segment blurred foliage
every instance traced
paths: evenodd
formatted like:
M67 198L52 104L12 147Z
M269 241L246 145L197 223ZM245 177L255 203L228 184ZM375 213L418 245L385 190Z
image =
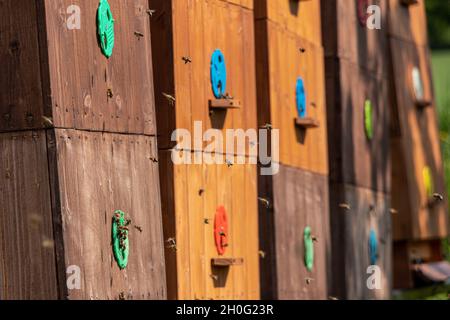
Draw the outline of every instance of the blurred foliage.
M450 0L425 0L428 17L428 28L429 34L430 44L432 48L446 48L450 49Z

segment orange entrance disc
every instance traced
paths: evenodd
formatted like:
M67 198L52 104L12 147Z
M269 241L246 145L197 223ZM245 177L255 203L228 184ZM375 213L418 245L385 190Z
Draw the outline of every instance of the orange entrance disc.
M224 206L217 207L214 224L214 234L216 247L219 255L224 255L226 248L228 245L228 238L227 240L228 232L228 227L227 216Z

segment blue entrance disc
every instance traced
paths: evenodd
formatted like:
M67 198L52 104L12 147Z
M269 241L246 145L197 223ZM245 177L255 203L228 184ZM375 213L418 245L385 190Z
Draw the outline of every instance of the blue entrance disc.
M369 238L369 251L370 261L371 265L376 265L378 258L378 243L377 236L375 230L371 229L370 231Z
M304 118L307 116L306 103L306 94L303 80L300 76L297 80L296 87L296 103L298 115L300 118Z
M226 93L226 88L227 76L225 59L223 53L218 49L212 54L211 63L211 82L212 88L215 98L220 99L224 97Z

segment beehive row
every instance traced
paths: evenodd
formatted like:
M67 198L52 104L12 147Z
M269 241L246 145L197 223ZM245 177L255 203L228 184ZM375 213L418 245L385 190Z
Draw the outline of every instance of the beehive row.
M414 207L416 182L410 172L400 171L408 177L408 200L401 204L395 194L397 167L411 169L413 156L429 154L410 145L415 126L400 112L409 98L398 93L405 84L395 82L397 96L392 95L388 75L393 65L395 75L403 73L398 58L394 29L400 38L410 33L391 22L389 31L367 29L363 1L311 0L139 0L131 2L116 0L79 0L75 6L69 0L17 1L0 2L0 40L0 53L5 71L0 77L0 145L1 149L0 248L0 298L139 299L272 299L388 298L392 284L391 260L392 212L399 211L394 220L394 231L406 228L402 222L423 212ZM230 129L263 130L271 137L279 136L279 145L268 144L275 175L262 175L263 166L257 164L258 141L250 136L243 149L213 150L208 135L225 136ZM408 227L434 237L445 235L446 229L437 230L444 218L445 204L440 204L436 219L427 229L419 219ZM402 10L386 0L379 0L383 21L405 18ZM441 189L439 151L434 144L430 168L437 194ZM367 287L368 267L375 265L381 270L381 291ZM421 125L435 122L435 111L429 110ZM396 108L393 117L388 105L395 99ZM401 132L398 139L390 138L390 132ZM428 130L435 139L436 126ZM388 49L394 54L391 67ZM427 95L430 82L424 81ZM394 175L391 184L391 157ZM395 160L401 156L405 166ZM426 67L426 54L421 61Z

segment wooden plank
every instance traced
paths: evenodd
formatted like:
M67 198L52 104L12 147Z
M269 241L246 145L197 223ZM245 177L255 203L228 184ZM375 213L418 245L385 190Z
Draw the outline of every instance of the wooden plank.
M260 0L254 1L255 11L255 18L258 20L268 20L279 25L283 29L290 33L295 34L317 46L321 46L322 44L320 7L321 5L320 1L285 1Z
M333 183L330 188L331 227L332 277L331 295L341 299L389 299L392 285L392 237L391 228L390 195L368 189ZM367 270L371 263L369 256L369 234L372 229L376 232L378 243L378 260L376 265L381 269L381 288L377 290L368 289L367 282L370 275Z
M418 0L416 4L412 4L408 6L403 5L401 1L393 0L388 0L388 34L392 37L415 43L418 45L428 45L427 24L427 19L425 5L425 0Z
M323 174L328 174L327 151L327 130L325 124L317 129L305 131L298 127L294 121L298 116L296 105L296 82L299 77L303 78L307 97L307 116L317 122L326 124L326 118L324 84L323 49L295 34L286 32L280 25L271 21L260 20L256 22L258 54L257 52L258 74L258 121L260 127L268 123L273 127L280 130L280 162L287 165ZM298 49L303 48L303 52Z
M331 93L327 96L328 111L327 115L329 130L330 177L333 182L344 183L380 191L389 192L391 188L389 134L389 125L390 113L388 99L387 79L377 77L372 73L343 59L326 58L327 92ZM372 105L373 138L368 139L366 134L364 108L366 100L370 100Z
M399 123L400 148L398 152L402 154L397 160L402 162L395 166L403 168L407 183L407 189L404 188L404 181L395 180L394 190L402 190L401 193L393 193L394 201L399 207L399 218L402 222L402 226L395 229L395 239L427 239L439 237L443 239L448 233L448 207L445 186L436 111L432 87L429 51L427 47L417 45L394 38L390 39L393 68L393 75L390 81L394 84L394 101L393 108L398 115ZM419 69L422 79L425 98L434 102L431 107L421 110L415 106L415 97L412 82L412 71L415 66ZM427 193L423 172L425 167L429 167L431 173L433 193L441 194L445 200L433 207L428 206L430 197ZM403 173L395 172L400 175Z
M39 128L42 128L42 116L44 112L41 84L41 72L39 46L37 28L38 21L36 3L31 1L17 1L7 0L0 3L0 61L2 61L2 71L0 75L0 105L2 109L0 116L0 132Z
M132 3L115 0L109 1L115 21L115 44L113 55L108 59L102 54L97 41L96 18L98 2L94 1L82 0L77 3L81 10L81 29L69 30L65 22L67 8L74 3L68 0L47 1L45 3L45 12L48 44L46 48L50 65L49 73L51 89L53 114L53 122L56 127L83 129L101 131L155 134L156 130L155 124L150 30L149 25L148 4L147 0L139 0ZM144 36L136 36L136 31Z
M0 245L0 274L2 275L0 283L0 296L1 300L32 299L58 299L58 285L65 287L65 283L57 283L57 276L55 250L52 223L51 198L49 184L46 135L44 131L25 131L17 133L0 134L0 232L1 236Z
M172 1L150 0L150 6L157 9L161 14L151 20L152 30L154 36L153 47L154 65L157 66L155 72L158 78L162 75L167 75L168 79L156 84L157 110L158 121L161 120L161 130L158 129L160 147L166 149L173 146L170 140L172 132L175 128L184 128L193 131L195 121L202 121L202 130L213 128L218 129L225 133L225 129L236 128L248 129L256 127L256 94L255 83L253 11L244 6L220 0L182 2L184 1ZM209 100L214 99L210 81L210 65L211 55L216 49L220 49L225 57L227 68L227 92L235 99L241 101L243 107L229 112L214 111L210 115ZM171 106L159 96L160 92L168 93L175 98L175 104ZM193 145L192 149L200 150L200 145ZM186 63L183 58L188 58L192 62Z
M82 290L69 290L69 299L118 299L122 296L127 299L162 299L166 297L161 215L159 200L157 165L152 159L157 158L156 151L155 138L133 135L124 135L63 130L58 129L55 134L57 146L62 223L64 232L64 245L66 266L75 265L80 267L82 278ZM130 228L130 254L128 266L125 270L120 271L113 257L111 245L111 228L112 216L115 210L123 210L132 221Z
M166 235L176 234L176 247L166 259L168 273L176 267L176 281L169 282L168 288L170 297L177 297L181 299L259 299L258 245L257 228L256 187L256 166L250 164L229 166L225 164L199 164L195 165L183 164L175 165L171 164L170 151L160 151L164 155L160 161L168 161L171 173L163 172L161 178L173 173L174 189L162 193L163 207L168 208L174 204L175 212L168 212L164 216ZM229 233L229 245L224 256L219 255L215 246L214 233L214 219L217 208L223 204L228 215ZM243 259L243 264L227 268L219 267L212 264L212 259L237 259ZM196 153L201 157L199 152L191 152L192 156Z
M260 221L265 228L260 239L268 238L276 241L263 241L261 249L265 254L261 262L262 274L266 274L266 278L262 279L262 296L271 299L328 299L327 281L329 246L328 211L328 180L326 176L286 166L280 164L280 172L271 178L273 196L272 207L265 207L260 212ZM318 240L314 245L314 267L312 271L308 271L305 265L303 231L307 226L311 227L313 234ZM266 279L272 274L272 279ZM267 280L272 283L268 286Z
M387 31L387 0L380 0L375 4L381 7L381 29L376 29L372 30L361 24L359 20L358 9L358 1L321 0L323 43L326 57L337 57L348 61L372 72L379 76L387 74L387 66L385 57L388 52Z

